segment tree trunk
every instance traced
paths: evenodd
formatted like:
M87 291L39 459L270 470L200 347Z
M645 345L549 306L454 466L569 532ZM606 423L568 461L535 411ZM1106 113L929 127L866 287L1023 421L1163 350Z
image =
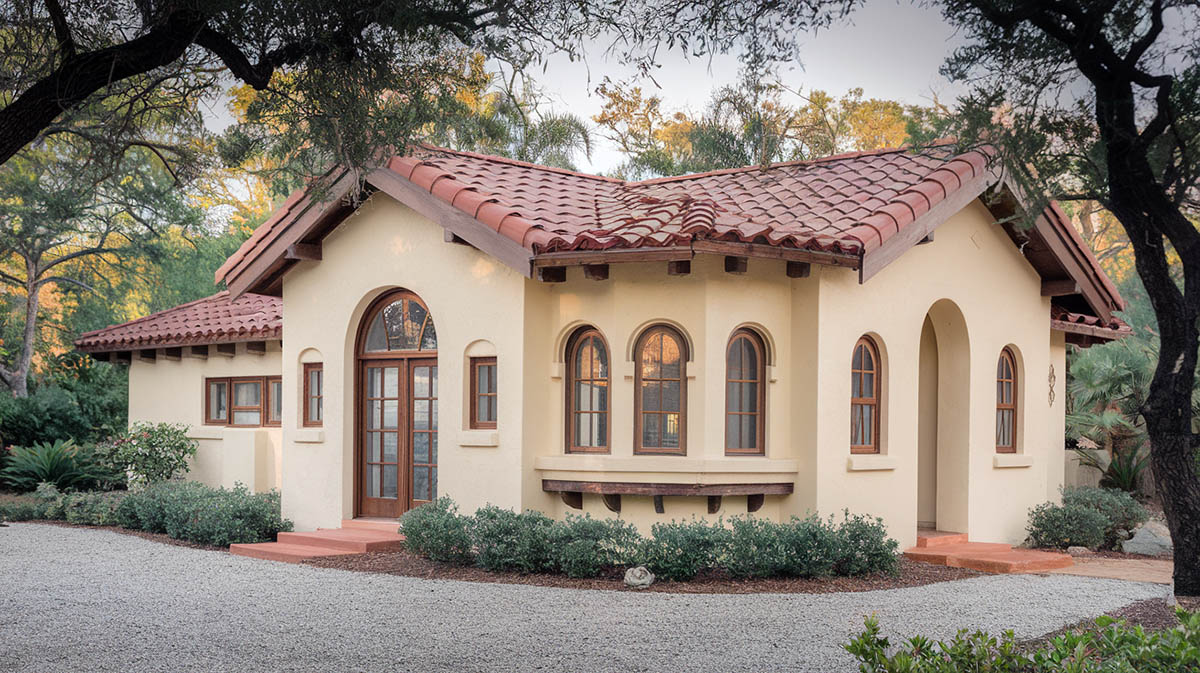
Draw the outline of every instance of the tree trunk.
M5 379L12 391L14 397L23 398L28 396L28 380L34 352L37 332L36 323L40 300L36 278L36 266L27 261L27 278L26 285L27 297L21 347L16 359L14 369L5 372Z

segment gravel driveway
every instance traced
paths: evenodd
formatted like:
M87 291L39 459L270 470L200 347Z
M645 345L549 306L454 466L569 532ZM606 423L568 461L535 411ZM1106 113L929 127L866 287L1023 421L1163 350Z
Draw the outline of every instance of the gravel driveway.
M511 585L425 580L287 565L161 544L111 532L30 524L0 528L0 671L334 671L741 671L745 670L850 671L856 667L840 646L870 612L878 613L888 634L947 637L961 627L999 631L1012 628L1020 638L1033 637L1142 599L1164 596L1167 588L1155 585L1067 576L989 576L916 588L849 594L801 595L692 595L575 590Z

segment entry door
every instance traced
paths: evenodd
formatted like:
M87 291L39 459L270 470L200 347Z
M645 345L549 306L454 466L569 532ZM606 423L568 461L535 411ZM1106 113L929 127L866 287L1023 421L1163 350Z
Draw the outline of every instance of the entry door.
M360 444L361 477L358 516L379 517L397 517L413 507L436 498L437 467L437 360L427 359L397 360L376 360L363 363L361 415L363 423Z

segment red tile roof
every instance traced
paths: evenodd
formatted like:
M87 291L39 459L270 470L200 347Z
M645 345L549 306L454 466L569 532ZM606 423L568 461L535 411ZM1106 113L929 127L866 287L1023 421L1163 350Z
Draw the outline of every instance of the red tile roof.
M1128 324L1115 316L1107 321L1095 316L1070 311L1058 305L1051 305L1051 323L1052 329L1075 334L1092 337L1102 340L1112 340L1119 339L1132 334L1132 329Z
M282 338L282 300L277 297L247 293L231 302L228 290L132 321L83 334L74 343L83 352L102 352L140 348L152 348L237 342Z

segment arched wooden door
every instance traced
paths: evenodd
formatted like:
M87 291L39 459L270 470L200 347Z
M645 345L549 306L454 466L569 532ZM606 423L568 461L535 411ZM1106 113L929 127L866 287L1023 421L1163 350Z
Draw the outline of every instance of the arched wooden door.
M366 313L357 339L356 448L356 515L364 517L397 517L412 508L437 498L438 392L437 339L433 320L426 305L413 293L399 289L385 295L375 302Z

